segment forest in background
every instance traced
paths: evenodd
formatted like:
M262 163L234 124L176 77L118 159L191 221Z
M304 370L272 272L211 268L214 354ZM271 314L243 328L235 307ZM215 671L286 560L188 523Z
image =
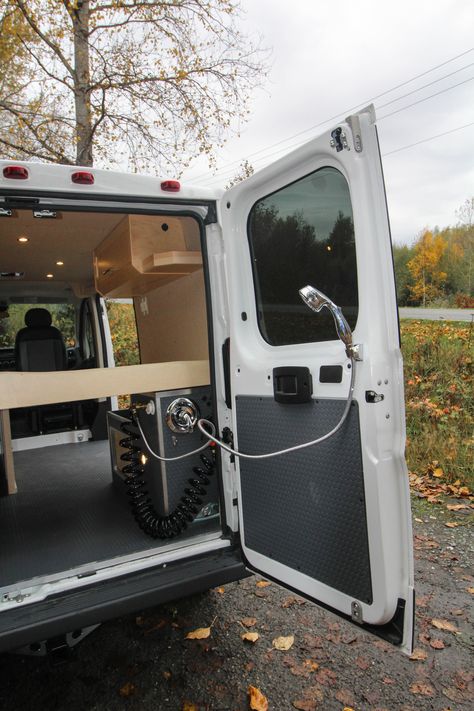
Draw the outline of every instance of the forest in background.
M433 230L425 228L416 238L411 246L393 244L393 250L398 302L399 306L426 306L474 308L473 282L474 222L474 197L466 200L456 212L457 224L440 230L436 226Z

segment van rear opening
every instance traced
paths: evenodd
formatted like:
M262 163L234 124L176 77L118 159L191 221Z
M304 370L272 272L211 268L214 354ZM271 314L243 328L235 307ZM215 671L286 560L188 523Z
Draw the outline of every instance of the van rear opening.
M52 586L84 585L96 575L109 576L157 564L161 555L186 556L222 545L220 461L210 449L175 462L161 462L150 451L168 459L202 448L207 443L198 430L181 430L166 425L169 407L185 397L202 416L216 420L209 364L209 333L200 212L165 211L83 210L61 201L61 209L50 210L49 218L36 219L33 209L18 208L2 219L2 274L0 278L0 384L1 388L0 517L0 592L7 603L24 590L34 601ZM137 428L137 418L146 435L146 443ZM153 412L145 411L148 402L153 403Z

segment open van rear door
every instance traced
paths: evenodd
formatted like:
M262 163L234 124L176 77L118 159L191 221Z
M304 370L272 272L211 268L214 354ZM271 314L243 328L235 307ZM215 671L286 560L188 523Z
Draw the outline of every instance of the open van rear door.
M349 391L351 367L342 343L338 339L330 311L314 313L299 298L298 290L310 283L340 306L352 330L361 358L357 363L353 401L345 424L334 436L320 444L274 458L259 460L236 458L239 519L243 551L248 567L311 599L410 652L412 643L413 599L412 545L408 479L404 456L405 438L402 365L388 217L373 107L368 107L225 193L221 208L230 308L230 381L234 447L243 452L258 454L278 450L312 440L334 428L340 418Z

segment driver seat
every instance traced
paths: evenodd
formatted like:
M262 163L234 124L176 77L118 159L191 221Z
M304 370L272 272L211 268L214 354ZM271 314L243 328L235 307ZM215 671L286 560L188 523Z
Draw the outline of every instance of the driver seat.
M48 310L43 308L32 308L25 313L25 323L26 327L21 329L16 335L15 350L16 370L21 371L54 371L67 369L67 356L65 346L61 332L51 325L52 317Z

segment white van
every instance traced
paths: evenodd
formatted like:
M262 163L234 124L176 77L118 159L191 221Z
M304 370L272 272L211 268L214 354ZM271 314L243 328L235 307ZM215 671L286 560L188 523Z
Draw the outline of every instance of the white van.
M49 638L79 639L83 631L104 620L235 580L254 570L410 652L412 643L414 600L409 489L404 454L405 435L402 368L388 216L373 108L369 107L224 193L141 175L127 175L92 168L0 161L0 649L47 649ZM140 357L138 364L118 366L113 357L121 343L108 313L116 302L134 310Z

